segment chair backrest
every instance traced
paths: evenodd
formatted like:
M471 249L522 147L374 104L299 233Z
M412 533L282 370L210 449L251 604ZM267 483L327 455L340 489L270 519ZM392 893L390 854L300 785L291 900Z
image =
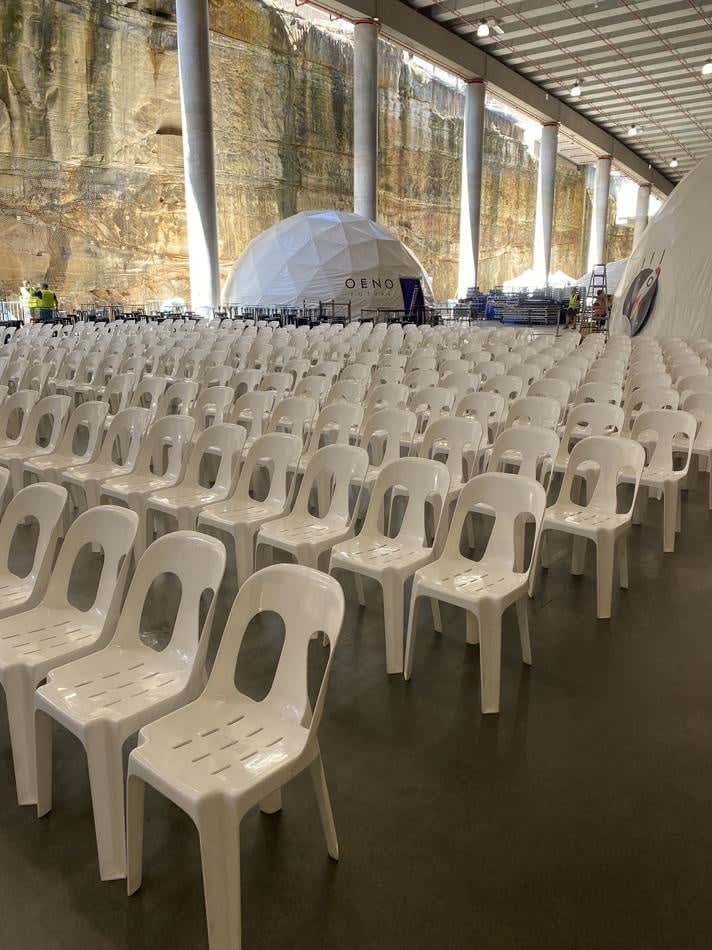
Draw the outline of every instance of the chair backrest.
M480 423L485 441L489 443L489 431L491 427L497 430L502 423L507 406L504 397L498 393L481 391L464 396L456 405L455 416L474 416Z
M450 485L448 469L440 462L425 458L403 458L394 460L382 468L371 491L371 497L361 533L363 537L387 539L384 529L391 491L395 488L406 489L408 502L397 531L391 531L388 536L401 539L420 547L430 547L426 519L427 503L433 504L435 519L435 529L442 514ZM391 530L394 522L389 519Z
M634 413L650 409L668 409L677 410L679 405L680 395L675 388L652 386L633 390L625 399L624 404L625 421L622 432L625 436L629 436L632 429Z
M134 466L145 433L151 423L153 416L150 410L132 407L121 411L114 416L107 431L97 460L98 464L109 464L115 462L115 457L119 456L123 465L130 467Z
M296 385L294 391L294 396L305 396L315 400L316 404L320 404L324 399L330 384L328 376L318 375L303 376Z
M144 376L137 385L132 398L132 406L149 409L152 412L156 413L158 408L159 402L169 382L168 377L158 376Z
M542 368L535 364L527 362L523 363L509 367L509 375L521 377L523 384L522 392L527 392L533 383L539 380L542 374Z
M598 512L608 514L616 513L618 506L617 488L623 477L634 478L634 490L629 512L633 507L645 461L645 452L640 443L623 437L615 438L594 435L583 439L576 444L571 451L560 490L559 499L567 503L572 502L579 505L578 500L572 497L572 490L575 478L583 471L590 472L592 464L597 466L598 474L592 493L587 499L585 507Z
M580 384L582 374L580 369L576 367L558 364L547 370L546 378L553 379L561 379L570 383L572 391L574 393Z
M558 423L561 412L560 403L555 399L544 396L529 395L518 399L511 403L506 423L507 427L527 425L549 429L554 429Z
M410 394L408 387L401 383L381 383L372 386L368 393L368 397L364 413L367 416L380 409L387 408L405 408Z
M243 393L234 403L230 418L230 422L238 424L246 428L248 438L253 439L262 435L265 423L266 414L272 410L276 393L272 391L263 392L257 391Z
M100 505L92 508L78 516L68 529L50 578L47 591L42 601L43 605L53 609L63 610L71 607L68 597L70 581L77 558L86 545L100 546L103 556L94 602L84 611L103 624L103 636L96 646L102 646L104 641L113 631L123 597L138 525L138 514L129 509L111 505Z
M39 393L34 390L22 390L7 397L0 408L0 440L10 439L10 426L15 425L17 412L22 415L12 440L17 442L22 438L29 421L32 409L39 397Z
M43 451L54 451L64 430L72 404L71 397L63 395L46 396L37 401L31 410L19 444L29 449L34 447L41 449L41 438L44 443ZM47 418L51 420L51 427L48 435L44 430Z
M13 597L22 597L22 609L28 609L38 602L45 591L52 566L56 546L62 526L62 517L67 499L66 488L47 483L28 485L19 491L8 504L0 522L0 572L15 574L9 560L13 538L18 527L31 517L37 520L38 528L31 569L22 575L25 583L37 593L28 601L24 593L5 593L2 602L3 611L13 607Z
M369 462L368 453L362 448L342 443L325 446L317 450L308 462L293 509L294 513L304 517L309 514L310 499L315 488L321 485L328 486L329 498L328 507L318 512L320 519L329 516L330 522L347 526L352 516L349 503L351 486L362 483L368 469Z
M193 405L190 414L195 421L195 434L201 432L210 425L223 423L234 398L234 389L229 386L211 386L202 391Z
M160 537L149 546L140 559L130 585L112 641L112 646L134 651L139 656L143 651L154 652L141 638L141 621L144 605L155 580L166 575L173 575L179 580L180 596L169 640L162 650L162 656L178 669L189 669L193 687L197 686L202 678L204 661L216 602L216 595L223 576L226 557L225 547L218 539L193 531L180 530ZM211 601L202 626L200 622L201 604L205 590L210 590Z
M438 384L440 387L452 389L456 392L456 398L459 399L468 394L478 391L482 378L479 373L465 372L448 373Z
M420 423L433 422L452 409L456 394L454 390L446 387L425 387L425 388L413 391L408 400L408 408L416 414L419 429L425 427Z
M329 390L325 400L325 406L340 401L345 401L353 403L361 403L363 394L362 382L354 379L339 379Z
M158 417L177 414L188 414L198 396L201 384L192 380L180 380L170 384L160 399L156 413Z
M191 416L177 415L161 417L152 424L141 444L134 468L134 474L147 474L151 472L175 479L181 476L190 446L195 424L194 420Z
M474 365L473 372L479 376L484 384L495 376L504 375L505 370L502 362L492 360L488 361L482 361Z
M201 484L201 473L203 460L207 457L219 459L218 467L211 486L214 490L227 493L234 483L246 438L246 430L242 426L226 423L221 423L211 426L201 432L191 452L182 485L198 488Z
M637 417L633 426L632 438L642 443L648 455L647 465L655 468L673 470L673 454L686 454L686 459L681 470L686 472L689 466L693 445L697 432L697 420L691 413L679 410L643 410Z
M679 379L676 383L676 387L681 395L681 399L690 393L702 392L707 393L712 392L712 376L697 373L699 374L687 375Z
M72 411L62 437L57 446L56 451L61 456L74 456L77 464L81 464L81 460L91 461L95 457L109 408L107 401L86 401ZM84 446L81 452L75 452L75 439L80 429L85 433Z
M706 444L712 444L712 392L698 392L688 394L684 399L682 403L682 408L694 416L698 424L697 439Z
M532 424L504 429L495 440L487 471L497 472L501 465L516 465L518 474L540 481L546 486L551 475L559 449L559 437L553 429Z
M204 382L205 388L228 386L234 374L234 368L227 365L215 365L206 371Z
M290 470L296 466L302 453L302 442L299 436L283 432L272 432L258 438L248 450L233 497L237 502L248 502L251 498L251 485L256 471L263 470L268 473L269 481L268 494L264 500L286 504L289 486L288 479Z
M400 450L401 442L406 442L409 448L415 433L417 420L415 414L408 410L396 408L388 408L378 410L365 417L360 442L361 446L368 451L375 436L382 440L382 456L380 464L386 464L400 457Z
M579 388L576 394L577 403L594 402L604 402L619 406L622 398L622 391L620 386L614 383L608 382L584 382Z
M317 405L314 399L303 396L289 396L278 402L272 413L267 432L287 431L299 436L303 441L307 424L313 420L316 413Z
M443 551L443 558L455 560L461 558L460 547L463 528L466 517L475 510L493 514L495 519L486 547L480 560L486 559L509 571L515 571L517 544L517 536L524 518L533 519L535 523L534 550L537 542L546 505L546 493L542 485L535 480L524 476L493 472L489 472L472 478L461 490Z
M285 372L291 373L296 383L297 383L306 376L310 368L310 361L306 358L296 357L292 357L285 363L283 368Z
M439 375L437 370L416 369L407 372L402 382L412 391L433 386L438 386L439 382Z
M371 377L371 369L370 364L363 362L358 362L347 365L340 374L340 380L361 380L370 381Z
M346 402L335 402L324 407L319 414L314 424L308 443L307 450L311 453L320 447L323 436L328 435L330 444L348 444L353 429L361 425L363 418L363 410L361 406Z
M113 375L106 384L102 398L102 400L108 404L111 415L129 406L136 383L137 378L134 374L126 372Z
M284 623L284 641L270 691L259 704L272 709L276 718L303 726L308 737L316 736L322 714L331 667L343 620L345 605L343 592L339 583L327 574L301 565L275 564L250 576L241 587L230 612L204 695L206 699L230 701L236 695L235 672L243 638L250 621L260 612L268 610L277 613ZM309 701L307 667L310 642L318 632L324 634L331 647L312 712Z
M234 390L237 398L258 388L263 373L258 369L246 369L236 371L231 378L230 383Z
M608 403L582 403L571 408L561 442L561 447L564 453L568 452L570 440L576 436L581 437L618 435L622 432L624 423L624 413L622 408Z
M425 430L419 453L420 457L431 459L437 457L439 461L445 456L444 463L448 470L452 487L458 485L469 477L471 473L469 469L476 459L482 441L483 429L479 421L475 418L463 416L440 418L430 423Z

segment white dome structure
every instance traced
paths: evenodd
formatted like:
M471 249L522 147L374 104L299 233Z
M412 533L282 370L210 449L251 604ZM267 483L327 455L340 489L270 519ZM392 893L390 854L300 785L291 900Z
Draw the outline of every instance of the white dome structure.
M712 339L712 154L679 183L652 220L630 257L615 297L609 330L615 334L693 337L702 336Z
M283 220L253 239L231 269L222 294L224 304L268 308L312 306L322 302L351 303L354 315L363 309L410 309L414 306L432 303L432 289L422 266L413 253L390 231L382 225L356 214L331 210L302 212Z

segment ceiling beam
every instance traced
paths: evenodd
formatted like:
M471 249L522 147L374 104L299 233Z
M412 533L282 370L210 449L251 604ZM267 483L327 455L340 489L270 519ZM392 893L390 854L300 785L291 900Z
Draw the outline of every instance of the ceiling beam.
M380 20L387 37L463 78L484 78L495 93L540 121L557 121L590 148L594 154L612 156L615 164L636 181L650 181L654 189L665 196L672 191L674 184L667 176L629 148L626 144L580 113L503 63L441 25L399 0L326 0L325 5L351 19L366 17Z

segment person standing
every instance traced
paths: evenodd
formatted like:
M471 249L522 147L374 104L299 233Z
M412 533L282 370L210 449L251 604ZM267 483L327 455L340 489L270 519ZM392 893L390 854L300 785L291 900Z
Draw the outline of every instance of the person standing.
M39 318L40 322L52 322L55 318L58 307L58 300L56 294L49 289L49 285L45 282L42 286L40 302Z
M32 301L34 293L34 288L30 286L29 282L26 278L22 283L19 293L23 312L23 319L25 323L29 323L32 315L30 310L34 308Z
M569 296L566 326L567 328L575 326L575 322L579 311L580 301L579 293L577 288L574 288L571 292Z

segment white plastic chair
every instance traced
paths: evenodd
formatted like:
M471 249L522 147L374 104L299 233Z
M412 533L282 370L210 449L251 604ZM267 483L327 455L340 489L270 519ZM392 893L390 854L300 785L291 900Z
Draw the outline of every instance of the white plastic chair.
M39 689L35 697L37 738L38 817L51 810L52 719L67 729L83 743L87 757L101 880L109 880L126 877L123 746L140 728L199 696L204 682L204 662L218 589L225 567L225 550L220 542L194 532L179 532L155 541L138 563L113 637L105 648L47 673L47 684ZM141 635L142 613L153 583L168 574L176 576L180 584L180 598L167 645L159 650L144 642ZM208 589L212 598L202 630L199 621L201 598Z
M640 480L640 508L642 509L649 489L662 491L664 505L663 528L663 549L665 553L673 553L675 546L675 535L680 529L680 485L688 475L697 429L697 421L693 415L682 410L658 410L645 410L638 415L633 426L632 438L642 444L648 455ZM682 456L682 464L675 468L674 455ZM636 521L642 516L636 511Z
M37 804L37 787L35 741L35 689L46 677L49 671L102 647L113 632L124 591L138 518L134 512L112 507L98 507L79 516L69 529L52 572L46 593L37 606L0 622L0 682L5 690L18 801L22 805ZM86 610L72 605L68 598L69 581L80 550L90 544L101 547L104 555L94 603Z
M397 408L384 408L365 416L360 441L361 446L368 451L371 462L365 481L367 487L373 483L384 466L400 457L402 445L404 449L404 454L409 454L417 422L415 414L409 410Z
M364 413L365 418L379 410L388 408L401 409L406 407L410 394L408 387L398 383L381 383L372 387L369 391Z
M11 490L14 495L21 490L24 484L24 473L23 469L25 462L34 457L52 454L56 448L66 425L72 402L69 396L55 395L42 398L32 407L20 440L14 445L0 448L0 465L9 469Z
M155 415L157 412L160 400L170 382L167 377L151 376L144 376L137 385L134 391L132 398L131 405L135 407L149 409Z
M625 418L622 433L625 437L630 437L637 415L642 411L648 410L663 409L678 410L680 395L674 388L668 387L650 386L652 387L644 387L631 391L626 397L623 405Z
M98 401L83 402L72 412L61 439L53 452L31 457L23 462L24 478L30 476L41 482L57 483L61 471L71 466L92 462L98 454L104 429L104 422L109 408L107 403Z
M313 376L305 376L298 381L294 389L294 395L298 397L303 396L313 399L318 406L323 403L329 388L329 379L325 376L315 375Z
M506 369L509 375L520 377L523 383L522 390L522 394L527 394L532 384L540 380L542 373L542 368L536 364L520 362L519 364L515 364Z
M163 416L152 425L143 441L131 472L106 479L100 484L100 502L118 502L124 504L139 515L139 521L135 550L137 558L144 552L147 542L146 505L149 495L177 484L183 475L195 424L193 417L187 415Z
M21 440L29 421L32 409L40 396L35 390L23 390L7 397L0 407L0 452L17 445Z
M593 402L604 403L609 403L616 406L620 405L622 398L622 392L621 387L614 383L596 382L584 382L579 388L576 394L576 399L577 403Z
M587 437L594 436L616 436L622 433L624 422L624 413L622 408L608 403L581 403L571 409L560 442L560 448L555 465L555 472L564 472L567 467L570 453L573 443Z
M96 460L63 469L59 475L59 482L67 488L78 505L80 500L75 496L82 495L87 509L100 504L100 484L110 478L130 473L133 469L144 437L152 418L151 410L132 407L118 413L111 422Z
M530 569L518 562L521 550L521 523L524 518L534 521L535 551L546 503L545 491L538 482L520 475L486 473L472 479L461 491L442 555L439 559L417 571L413 581L404 670L405 679L410 679L413 664L416 629L416 608L419 597L427 597L463 608L467 613L467 641L480 643L481 705L483 714L499 712L502 626L502 616L508 605L516 604L524 663L530 665L531 659L527 611L527 588ZM461 535L469 513L484 510L494 514L494 524L482 557L477 562L460 553Z
M317 403L313 399L303 396L288 396L275 405L270 418L267 432L287 432L299 436L304 444L308 428L312 425L317 409Z
M448 374L442 378L438 385L443 388L452 389L456 394L456 400L460 400L468 394L477 392L480 386L482 378L480 374L469 372L458 372Z
M192 437L194 442L205 429L212 425L223 423L230 411L234 397L234 389L229 386L213 386L203 389L193 405L190 414L196 422Z
M361 406L346 402L337 402L326 405L321 411L315 421L311 431L307 445L298 463L298 471L304 471L311 458L327 439L329 444L348 444L353 434L357 433L363 419L363 410Z
M698 460L698 471L706 470L708 474L708 508L712 511L712 392L694 392L689 394L683 399L682 406L683 410L694 416L697 422L697 431L693 448L693 454Z
M352 403L361 403L365 395L361 382L357 380L342 380L340 379L330 388L324 403L325 406L340 401L346 401Z
M203 531L207 529L229 535L234 545L238 588L254 571L254 559L255 539L261 526L267 522L282 517L289 508L290 498L289 472L296 466L302 451L302 443L299 436L287 433L273 432L261 437L250 447L233 494L224 501L206 506L198 516L198 528ZM261 500L253 496L253 482L262 471L267 471L269 479L268 490Z
M482 389L486 392L496 392L503 396L507 403L511 404L514 400L518 399L522 391L523 381L521 377L499 374L484 382Z
M362 577L369 577L378 581L383 591L386 668L389 675L403 671L403 644L406 610L405 600L406 586L417 569L432 560L434 542L438 532L438 523L444 510L450 485L448 471L444 465L430 459L405 458L392 462L382 469L373 488L363 527L358 536L333 548L330 563L330 574L337 570L353 573L360 604L365 605ZM402 521L397 529L388 514L391 506L391 496L394 490L408 495L408 502ZM434 519L432 538L428 536L426 521L426 503L433 505Z
M473 367L473 372L480 377L482 388L489 381L495 377L504 375L504 363L492 360L478 363Z
M455 416L476 417L480 423L483 433L483 448L490 446L504 421L507 404L503 396L495 392L478 392L468 394L457 403L455 411Z
M209 427L199 437L192 450L184 477L178 484L152 493L146 500L146 543L150 543L153 536L156 513L175 524L178 530L195 530L199 513L205 506L225 500L233 488L245 440L245 430L240 426L224 423ZM215 476L209 485L205 485L202 469L205 459L210 459L213 464L219 459Z
M487 470L491 472L501 471L503 467L516 468L517 473L540 482L547 490L559 449L559 438L551 428L527 425L504 429L495 440L490 457Z
M368 455L364 449L346 444L335 444L318 449L309 460L292 512L261 527L257 536L255 561L258 569L269 549L281 550L291 555L298 564L319 569L325 556L329 554L333 546L353 536L353 522L358 513L358 497L354 506L350 505L351 486L363 482L368 466ZM310 512L310 499L316 494L316 513Z
M256 390L259 385L263 374L260 370L254 369L248 369L244 370L239 370L234 373L229 384L233 387L237 398L239 398L245 394Z
M627 537L646 456L641 445L627 438L603 436L589 436L576 444L571 452L557 502L546 511L541 538L549 531L558 531L574 535L571 574L583 575L586 540L592 540L596 546L597 614L598 619L608 619L611 615L613 576L617 544L620 586L628 589ZM633 486L631 507L626 511L618 512L617 487L623 482L631 482ZM586 493L585 500L574 494L576 477L581 480ZM591 404L602 408L605 404Z
M159 418L169 415L182 414L189 414L200 391L200 384L192 380L179 380L170 384L165 390L159 401L155 416Z
M55 485L29 485L17 493L7 506L0 522L0 619L34 607L45 593L62 525L62 518L67 498L66 490ZM19 526L26 524L29 517L37 520L37 535L29 571L21 575L16 573L9 561L13 539Z
M132 895L141 885L144 783L153 786L190 816L199 830L210 950L241 950L240 856L240 821L258 803L271 812L281 808L281 788L297 774L308 768L313 782L329 855L338 860L338 845L317 737L334 653L343 620L344 600L338 584L330 577L305 567L276 565L259 572L242 587L231 612L208 684L200 699L140 731L138 748L129 757L127 794L128 890ZM260 703L240 693L235 687L235 668L245 630L255 614L271 609L283 618L285 631L284 644L270 692ZM331 647L312 713L307 692L307 650L316 633L322 633Z

